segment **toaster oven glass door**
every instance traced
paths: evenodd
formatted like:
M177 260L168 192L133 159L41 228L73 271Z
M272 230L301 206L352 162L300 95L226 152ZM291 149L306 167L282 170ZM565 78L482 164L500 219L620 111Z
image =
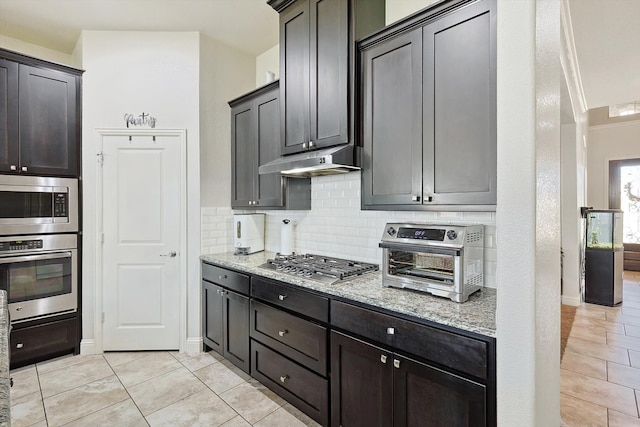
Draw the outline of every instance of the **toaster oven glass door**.
M455 277L454 278L455 259L454 255L430 253L416 252L397 249L388 249L386 252L388 257L387 262L387 275L392 277L401 278L405 278L417 282L422 281L450 286L454 285Z

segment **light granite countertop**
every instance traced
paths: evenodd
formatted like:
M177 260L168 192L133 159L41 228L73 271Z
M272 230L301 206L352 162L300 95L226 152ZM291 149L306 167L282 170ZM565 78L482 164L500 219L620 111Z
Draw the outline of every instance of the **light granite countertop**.
M275 253L264 251L249 255L235 255L229 253L202 255L200 260L223 267L276 280L316 291L345 300L350 300L404 315L420 320L426 320L495 338L496 334L495 314L496 310L496 289L487 288L475 293L465 303L456 303L448 299L410 290L386 287L382 285L382 272L369 273L350 280L346 280L330 285L309 279L301 278L258 267L270 258L274 258Z
M6 427L10 426L10 383L9 360L9 319L7 305L6 291L0 289L0 427Z

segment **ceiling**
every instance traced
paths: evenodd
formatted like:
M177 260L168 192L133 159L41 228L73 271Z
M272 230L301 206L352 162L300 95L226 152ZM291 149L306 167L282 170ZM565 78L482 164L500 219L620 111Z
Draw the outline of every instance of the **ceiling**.
M83 29L111 31L128 30L155 31L198 31L223 43L257 56L278 43L278 14L263 0L0 0L0 34L66 53L71 53ZM568 0L579 67L587 108L593 108L640 99L640 0Z
M260 54L278 44L278 14L263 0L0 0L0 34L69 54L73 51L82 30L123 31L198 31L223 43L253 55Z
M640 100L640 0L569 0L570 11L575 45L583 89L588 109L633 101Z

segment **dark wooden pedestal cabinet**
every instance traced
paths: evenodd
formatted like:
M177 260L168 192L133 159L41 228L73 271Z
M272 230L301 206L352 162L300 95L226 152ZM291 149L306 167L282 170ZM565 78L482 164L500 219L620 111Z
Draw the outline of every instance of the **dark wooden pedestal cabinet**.
M247 373L250 373L249 342L249 276L220 268L202 262L202 303L204 344L219 353Z
M0 173L9 173L50 176L77 177L79 172L81 131L81 79L82 71L0 49L0 129L7 130L0 133Z

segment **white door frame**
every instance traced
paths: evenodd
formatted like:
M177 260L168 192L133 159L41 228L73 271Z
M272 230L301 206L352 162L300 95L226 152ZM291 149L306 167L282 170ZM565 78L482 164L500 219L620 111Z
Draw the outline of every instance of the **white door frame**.
M180 178L181 198L180 197L181 210L179 232L181 237L179 247L180 279L179 292L180 346L179 350L184 352L187 347L187 275L188 269L187 252L187 168L186 129L137 129L115 128L97 128L96 130L99 135L99 141L97 145L98 162L102 163L103 141L105 136L175 136L179 138L180 148L180 160L183 171ZM97 169L95 194L96 206L96 241L95 251L96 255L95 264L95 300L94 323L95 351L103 354L103 285L102 281L103 265L103 246L102 242L103 226L103 169L100 165Z

